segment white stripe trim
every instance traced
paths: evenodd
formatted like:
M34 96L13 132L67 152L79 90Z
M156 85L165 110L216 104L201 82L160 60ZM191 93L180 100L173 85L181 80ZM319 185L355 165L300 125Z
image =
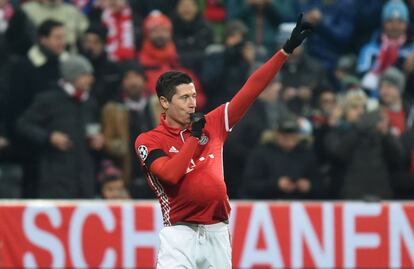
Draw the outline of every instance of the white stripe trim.
M228 107L229 103L228 101L225 105L224 117L225 127L226 132L231 132L232 130L232 128L229 128L228 112Z
M149 181L155 191L160 203L163 217L163 222L165 226L171 226L170 217L170 207L168 197L164 191L163 187L162 186L157 177L156 177L150 172L146 172L148 173L147 175L149 179Z

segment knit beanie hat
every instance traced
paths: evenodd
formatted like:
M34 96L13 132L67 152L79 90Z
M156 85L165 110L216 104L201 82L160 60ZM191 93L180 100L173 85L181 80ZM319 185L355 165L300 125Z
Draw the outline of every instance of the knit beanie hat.
M172 31L173 26L172 25L171 20L165 15L158 10L153 10L144 20L143 25L144 33L147 34L153 29L156 27L162 26L166 28L170 31Z
M380 79L380 86L382 82L386 82L391 84L398 88L401 94L404 92L405 88L406 80L404 75L400 70L395 67L390 67L385 70Z
M87 74L92 74L93 72L93 68L91 64L85 57L78 55L72 55L66 60L61 62L60 66L62 78L66 81L71 82L73 82L82 75Z
M408 22L409 20L409 13L408 9L406 5L403 1L399 0L389 0L384 6L382 10L382 20L383 22L388 20L397 19L402 20L400 21Z

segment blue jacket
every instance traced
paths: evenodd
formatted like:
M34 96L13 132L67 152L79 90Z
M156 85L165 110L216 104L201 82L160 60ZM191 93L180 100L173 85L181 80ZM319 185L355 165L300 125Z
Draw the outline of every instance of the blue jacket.
M373 68L381 49L380 32L375 32L372 37L371 41L364 45L361 50L359 55L357 64L356 69L357 72L362 75L369 71ZM399 56L395 65L399 67L402 65L405 59L410 53L414 53L414 43L410 42L406 42L400 49Z

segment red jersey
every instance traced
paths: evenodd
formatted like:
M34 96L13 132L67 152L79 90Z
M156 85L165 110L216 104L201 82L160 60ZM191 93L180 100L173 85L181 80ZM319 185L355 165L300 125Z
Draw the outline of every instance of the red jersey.
M135 148L142 166L146 173L148 182L159 200L162 210L164 225L168 226L180 222L189 222L203 224L212 224L227 220L229 216L230 210L223 173L223 145L231 128L240 120L257 97L273 79L287 58L287 54L281 50L253 73L231 101L217 108L206 115L206 123L203 129L203 134L200 139L190 136L190 130L169 127L163 114L159 126L152 130L138 136L135 142Z
M180 221L196 223L209 224L227 220L229 216L230 208L225 185L223 171L223 145L228 133L229 129L226 125L228 121L228 116L225 111L228 103L217 108L206 115L206 122L201 139L198 142L198 147L191 161L183 178L176 185L166 184L162 180L149 171L149 167L145 167L145 159L152 150L160 149L170 157L174 157L180 150L190 135L190 131L187 129L182 130L168 126L164 118L165 114L161 116L161 120L159 126L152 130L142 134L137 138L135 146L138 150L141 163L146 171L149 184L156 193L161 205L163 215L164 225L170 225Z

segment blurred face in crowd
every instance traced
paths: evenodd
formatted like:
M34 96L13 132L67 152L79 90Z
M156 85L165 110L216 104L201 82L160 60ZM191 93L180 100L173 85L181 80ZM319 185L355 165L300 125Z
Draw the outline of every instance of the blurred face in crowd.
M114 12L118 12L122 10L126 3L125 0L106 0L106 7L110 9Z
M94 78L92 74L82 74L73 82L73 86L77 89L81 90L81 91L85 92L90 90L94 81Z
M177 5L177 12L180 17L185 21L189 22L193 21L193 20L197 14L198 10L198 7L196 2L194 1L196 0L180 0Z
M320 108L324 113L328 115L332 112L336 105L336 97L334 93L332 92L326 91L328 92L323 92L320 97Z
M83 49L89 58L95 58L99 56L104 50L104 45L102 41L97 34L91 33L85 33L82 40L82 45Z
M393 84L386 81L382 81L380 87L380 100L386 105L390 105L397 104L399 103L401 99L399 89Z
M171 41L172 37L172 34L170 30L166 27L162 25L158 25L154 27L149 31L149 39L152 44L157 48L164 48L167 44L167 43Z
M354 123L358 121L364 112L365 111L364 104L350 104L345 110L345 120L350 123Z
M143 91L144 93L146 81L143 75L138 73L134 71L128 71L124 76L122 80L122 86L123 90L126 95L127 96L132 99L139 99L142 95Z
M187 84L181 84L176 87L176 91L169 102L164 96L160 96L160 101L161 105L166 112L167 117L167 121L170 126L176 128L186 128L190 122L190 114L195 112L196 106L196 92L195 87L193 83Z
M236 32L226 37L226 38L225 42L228 47L232 47L235 46L240 43L244 40L244 34L241 32Z
M294 149L298 143L299 141L299 134L295 132L278 132L276 137L276 141L280 148L284 149L283 150L288 152Z
M45 47L53 53L53 54L58 55L62 53L65 49L67 44L66 39L66 32L64 27L62 26L57 26L59 27L54 27L51 31L49 36L40 38L40 44Z
M407 23L398 19L391 19L393 20L389 20L385 21L383 27L384 27L384 31L387 36L392 39L394 39L398 38L406 33L407 27Z
M128 197L125 188L122 178L120 178L105 183L103 187L102 188L102 195L104 199L124 199Z

